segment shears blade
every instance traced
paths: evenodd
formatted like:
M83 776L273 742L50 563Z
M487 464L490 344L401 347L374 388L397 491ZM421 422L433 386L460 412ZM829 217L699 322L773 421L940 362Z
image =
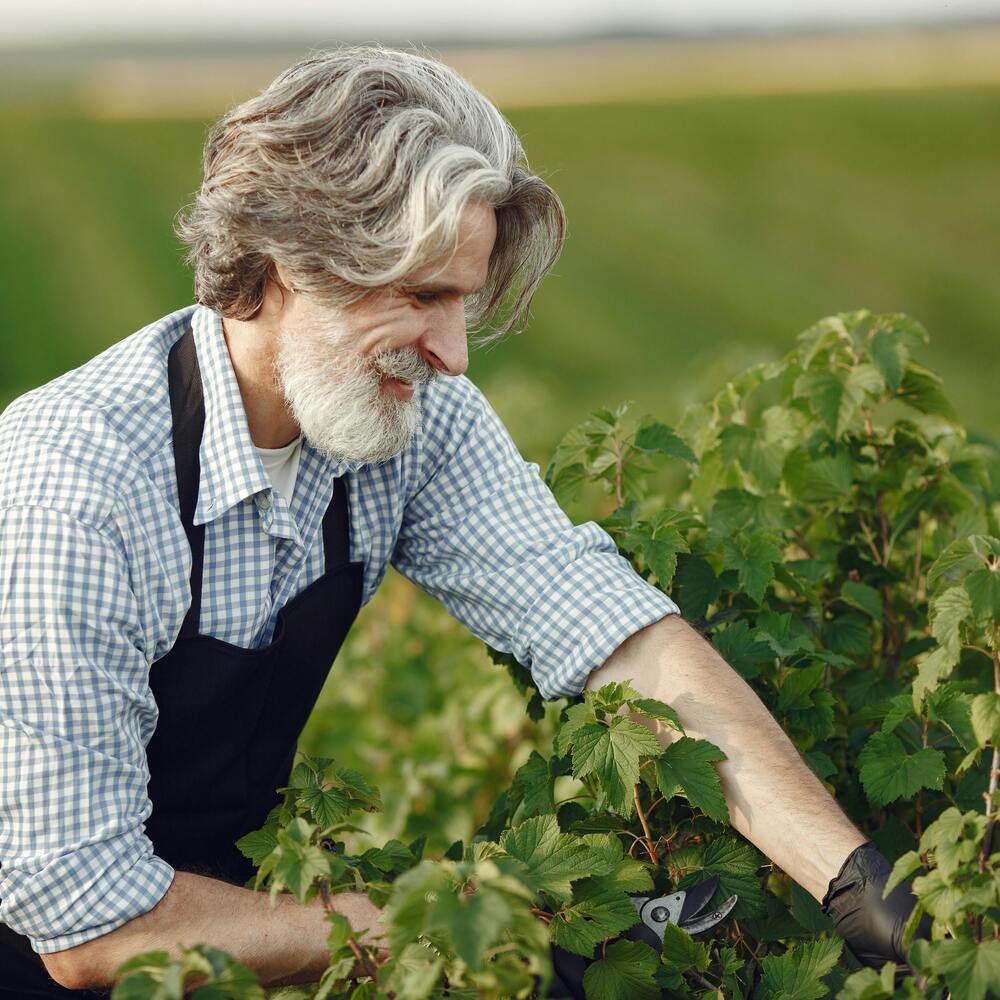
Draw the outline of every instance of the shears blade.
M632 896L632 901L644 925L654 932L662 943L665 925L674 924L692 935L702 932L716 925L728 915L736 905L738 898L735 894L729 897L716 908L703 916L698 916L711 899L719 885L719 876L716 875L685 890L658 897Z

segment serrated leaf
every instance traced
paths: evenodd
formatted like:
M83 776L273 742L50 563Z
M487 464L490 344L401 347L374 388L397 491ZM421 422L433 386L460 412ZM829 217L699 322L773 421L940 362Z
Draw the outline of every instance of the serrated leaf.
M351 812L352 806L350 798L342 789L336 788L324 789L316 786L304 789L300 794L299 798L309 809L320 827L325 828L337 824Z
M502 850L522 863L534 888L564 902L568 902L571 896L571 882L589 876L593 865L601 862L600 854L576 837L561 833L554 815L545 815L532 818L503 833L500 840Z
M583 983L586 1000L659 1000L660 989L653 979L659 964L659 958L650 946L642 942L627 940L618 940L608 946L602 959L591 964L584 973Z
M277 845L277 839L272 831L265 829L261 829L247 834L237 840L235 845L245 857L249 858L255 866L259 866Z
M712 644L727 663L745 678L750 679L757 676L762 664L774 659L775 654L768 643L762 641L756 632L751 632L749 625L744 619L730 625L722 631L715 633L712 638Z
M980 747L984 747L988 742L996 746L1000 745L1000 695L995 692L988 692L980 694L973 698L971 710L971 722Z
M875 620L882 620L882 599L879 593L873 587L853 581L846 581L841 590L841 597L848 603L863 611Z
M572 747L578 731L587 723L596 723L597 718L595 710L591 700L585 700L572 705L566 710L566 718L556 733L554 744L555 752L561 756L569 752Z
M707 970L710 960L708 944L701 942L697 942L685 931L677 925L672 923L665 926L661 954L663 962L680 972L692 969L702 973Z
M742 534L724 540L724 568L737 570L740 587L757 603L761 602L768 585L774 576L774 564L781 560L783 554L772 536L759 533L754 533L750 535Z
M524 818L555 812L553 793L553 779L549 766L549 762L533 749L527 761L516 772L512 781L511 791L514 797L521 800Z
M709 741L684 737L670 744L656 763L657 778L661 792L666 798L672 796L679 784L683 788L691 804L717 822L729 824L730 818L719 775L712 763L726 759L721 750Z
M827 995L829 990L821 978L831 971L839 958L843 942L835 937L805 943L790 949L780 956L768 956L761 961L762 974L760 985L755 995L760 1000L816 1000Z
M558 910L549 926L549 930L555 943L573 953L592 958L597 944L632 927L640 920L638 912L623 888L613 877L597 877L583 880L574 886L572 903ZM646 872L646 885L652 885Z
M709 605L717 600L720 592L720 583L710 563L698 556L690 556L683 563L675 574L673 595L681 610L682 615L688 620L697 621L705 617Z
M633 789L639 778L639 764L641 756L658 757L663 749L656 737L646 728L623 716L616 716L608 726L591 723L584 724L576 733L572 754L574 776L579 778L594 773L600 781L613 808L622 815L631 816L634 810Z
M636 434L634 441L635 447L647 451L657 451L693 464L697 463L697 458L685 442L669 426L645 417Z
M987 568L974 570L964 579L964 586L971 600L972 608L977 619L1000 620L1000 571Z
M936 942L932 954L933 970L943 976L956 1000L984 1000L988 991L995 992L1000 981L1000 941L988 940L978 943L967 936Z
M758 617L754 637L770 646L775 656L785 659L799 652L813 652L815 644L805 625L790 613L777 614L771 611L764 611Z
M878 732L871 736L863 748L859 757L861 781L869 801L878 806L882 806L899 798L909 798L922 788L942 789L945 770L943 753L933 748L923 748L909 755L896 735Z
M895 863L884 887L883 894L884 899L898 885L910 877L924 865L917 851L910 850L904 853Z
M957 421L957 415L952 405L944 395L941 389L941 379L934 373L914 362L910 362L906 366L902 380L897 392L897 397L918 411L942 417L949 421Z
M852 464L848 454L840 451L836 455L813 459L803 448L790 453L784 465L783 475L791 493L798 499L807 503L812 503L846 499L850 491L852 483Z
M919 714L925 696L936 689L943 680L947 678L959 659L959 653L957 649L953 649L942 646L930 653L918 666L918 672L912 686L914 707Z
M629 703L631 708L635 711L655 719L665 722L672 728L683 734L684 729L676 712L668 705L659 700L648 698L634 698Z
M931 602L931 632L941 645L952 650L956 650L961 646L960 625L971 617L973 609L969 594L964 587L956 586L948 589Z

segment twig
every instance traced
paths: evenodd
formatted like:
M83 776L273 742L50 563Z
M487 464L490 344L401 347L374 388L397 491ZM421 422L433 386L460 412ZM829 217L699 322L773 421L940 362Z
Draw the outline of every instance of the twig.
M984 874L991 851L992 834L996 820L996 813L994 801L1000 776L1000 748L994 742L988 789L983 795L986 801L987 823L979 858L979 872ZM994 692L1000 695L1000 624L994 622L994 647L992 655L994 674Z
M863 533L877 565L882 565L882 560L879 552L875 544L871 530L863 514L859 512L859 520Z
M364 974L369 976L372 980L377 982L377 966L370 957L368 949L360 946L353 936L349 936L347 942ZM332 903L332 899L325 882L320 879L318 885L325 909L328 913L335 912Z
M638 784L633 786L633 795L635 807L639 817L645 835L647 852L651 861L654 866L658 864L654 843L645 813L643 812L640 801Z

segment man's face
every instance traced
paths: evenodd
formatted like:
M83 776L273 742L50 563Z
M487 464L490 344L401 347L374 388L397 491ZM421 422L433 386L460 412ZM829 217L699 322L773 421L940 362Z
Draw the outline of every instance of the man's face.
M349 308L332 310L302 292L294 293L278 321L279 334L274 362L275 374L289 410L312 445L333 460L348 460L372 464L383 462L401 452L420 423L421 409L412 386L442 375L459 375L467 369L468 359L464 298L484 285L496 235L495 211L478 204L469 206L463 214L456 253L413 271L401 290L379 289Z

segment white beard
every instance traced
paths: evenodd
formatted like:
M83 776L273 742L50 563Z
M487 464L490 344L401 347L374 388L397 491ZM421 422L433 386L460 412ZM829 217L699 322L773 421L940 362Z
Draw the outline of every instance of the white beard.
M413 347L361 357L344 348L343 334L331 329L331 320L321 323L297 318L294 336L289 329L281 329L273 367L288 408L310 444L332 461L344 460L366 464L382 463L403 451L421 421L422 411L417 392L409 399L401 399L381 384L387 375L415 384L438 377L438 371Z

